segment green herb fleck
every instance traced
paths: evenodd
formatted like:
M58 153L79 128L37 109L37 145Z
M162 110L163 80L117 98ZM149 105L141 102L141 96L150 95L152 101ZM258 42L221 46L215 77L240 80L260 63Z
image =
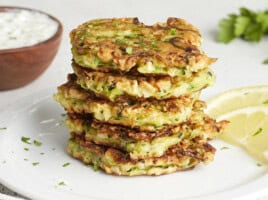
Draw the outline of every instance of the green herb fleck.
M138 38L140 36L137 34L130 34L132 35L127 35L123 37L126 38L130 38L128 39Z
M34 145L39 147L40 146L43 144L39 141L35 140L34 141Z
M127 41L120 39L116 39L115 43L116 41L116 44L121 45L127 45L129 43Z
M63 181L62 181L57 184L61 186L66 186L65 182Z
M263 165L259 163L255 164L259 167L261 167Z
M169 32L170 35L176 35L177 31L175 28L171 28Z
M39 165L41 163L37 162L33 162L32 165L35 166Z
M140 40L133 43L138 44L140 45L143 46L145 45L145 42L142 40Z
M93 167L93 168L96 173L99 169L99 166L95 164Z
M7 130L7 128L5 127L0 127L0 130Z
M25 151L29 151L29 148L24 148Z
M152 41L151 44L151 46L153 50L157 50L158 48L156 41Z
M268 104L268 99L264 101L263 104Z
M28 159L26 158L24 158L24 161L28 161Z
M41 152L40 155L44 155L46 153Z
M263 62L263 64L268 64L268 59L265 59Z
M66 113L62 113L61 116L64 117L67 115Z
M178 136L178 138L181 138L183 134L181 133L179 133Z
M260 134L263 130L264 129L260 128L251 136L256 136Z
M126 50L127 55L128 54L132 54L133 52L133 48L131 47L127 47Z
M26 137L22 136L24 137L21 137L21 141L28 144L31 144L30 140L29 142L30 138Z
M225 146L223 148L222 146L220 150L225 150L230 148Z
M62 167L66 167L70 165L70 163L68 161L66 164L65 162L62 166Z

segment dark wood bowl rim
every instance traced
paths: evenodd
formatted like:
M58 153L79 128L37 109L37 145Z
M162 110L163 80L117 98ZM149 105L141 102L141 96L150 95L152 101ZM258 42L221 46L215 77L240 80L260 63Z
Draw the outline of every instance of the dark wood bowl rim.
M58 19L51 15L45 12L35 9L22 7L12 6L0 6L0 12L5 12L11 10L26 10L40 13L46 15L53 20L58 23L58 28L55 34L51 37L46 40L30 46L21 47L17 48L5 49L0 50L0 54L12 53L19 52L36 49L41 46L45 45L53 41L59 39L57 38L61 37L63 31L63 27L61 23Z

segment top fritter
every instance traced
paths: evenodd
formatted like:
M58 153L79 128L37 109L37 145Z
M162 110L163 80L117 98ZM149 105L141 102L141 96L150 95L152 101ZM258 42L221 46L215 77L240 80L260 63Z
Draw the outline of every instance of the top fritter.
M126 72L133 71L144 74L154 74L159 75L163 74L171 76L183 76L200 70L206 68L215 61L215 59L207 57L200 48L201 40L201 36L197 28L182 19L174 18L168 18L166 23L157 23L151 26L147 26L140 22L135 18L117 18L113 19L99 19L89 21L79 26L70 33L71 38L73 58L78 65L100 71L108 72L115 71Z

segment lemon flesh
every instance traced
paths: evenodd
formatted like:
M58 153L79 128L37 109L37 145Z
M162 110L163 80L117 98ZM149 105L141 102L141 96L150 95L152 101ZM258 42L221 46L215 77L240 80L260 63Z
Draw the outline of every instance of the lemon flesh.
M221 136L221 140L222 139L229 143L243 147L248 153L262 162L268 164L268 106L256 106L252 107L248 107L236 110L232 112L226 114L219 117L218 120L222 120L225 119L230 121L230 123Z
M268 86L254 86L252 87L247 87L230 90L218 95L207 101L208 109L207 107L206 111L211 117L216 118L224 114L231 112L235 110L252 106L267 106L268 108Z

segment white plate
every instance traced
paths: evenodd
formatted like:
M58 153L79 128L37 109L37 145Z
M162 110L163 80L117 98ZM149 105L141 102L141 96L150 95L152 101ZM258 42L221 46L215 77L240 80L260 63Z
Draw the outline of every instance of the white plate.
M238 148L229 145L219 141L212 142L218 149L216 156L215 161L206 166L200 165L193 170L157 177L120 177L108 175L101 172L94 172L92 168L84 165L78 161L71 158L65 153L65 148L68 137L68 131L62 124L63 117L61 116L64 112L58 104L51 99L52 91L45 91L21 100L18 104L12 106L5 112L0 114L0 127L8 127L0 132L0 181L14 190L32 199L77 199L81 200L86 199L124 199L133 200L144 199L148 200L173 199L229 199L232 197L242 197L263 190L268 184L267 168L263 166L258 168L257 162L248 156ZM42 142L42 146L38 147L34 145L25 144L21 140L22 136L31 138ZM224 146L228 146L230 149L222 150L219 149ZM36 166L31 165L34 161L41 163ZM71 164L66 167L61 166L67 162ZM59 185L62 180L66 185L64 186ZM29 151L24 150L25 146ZM28 161L24 161L25 157Z

